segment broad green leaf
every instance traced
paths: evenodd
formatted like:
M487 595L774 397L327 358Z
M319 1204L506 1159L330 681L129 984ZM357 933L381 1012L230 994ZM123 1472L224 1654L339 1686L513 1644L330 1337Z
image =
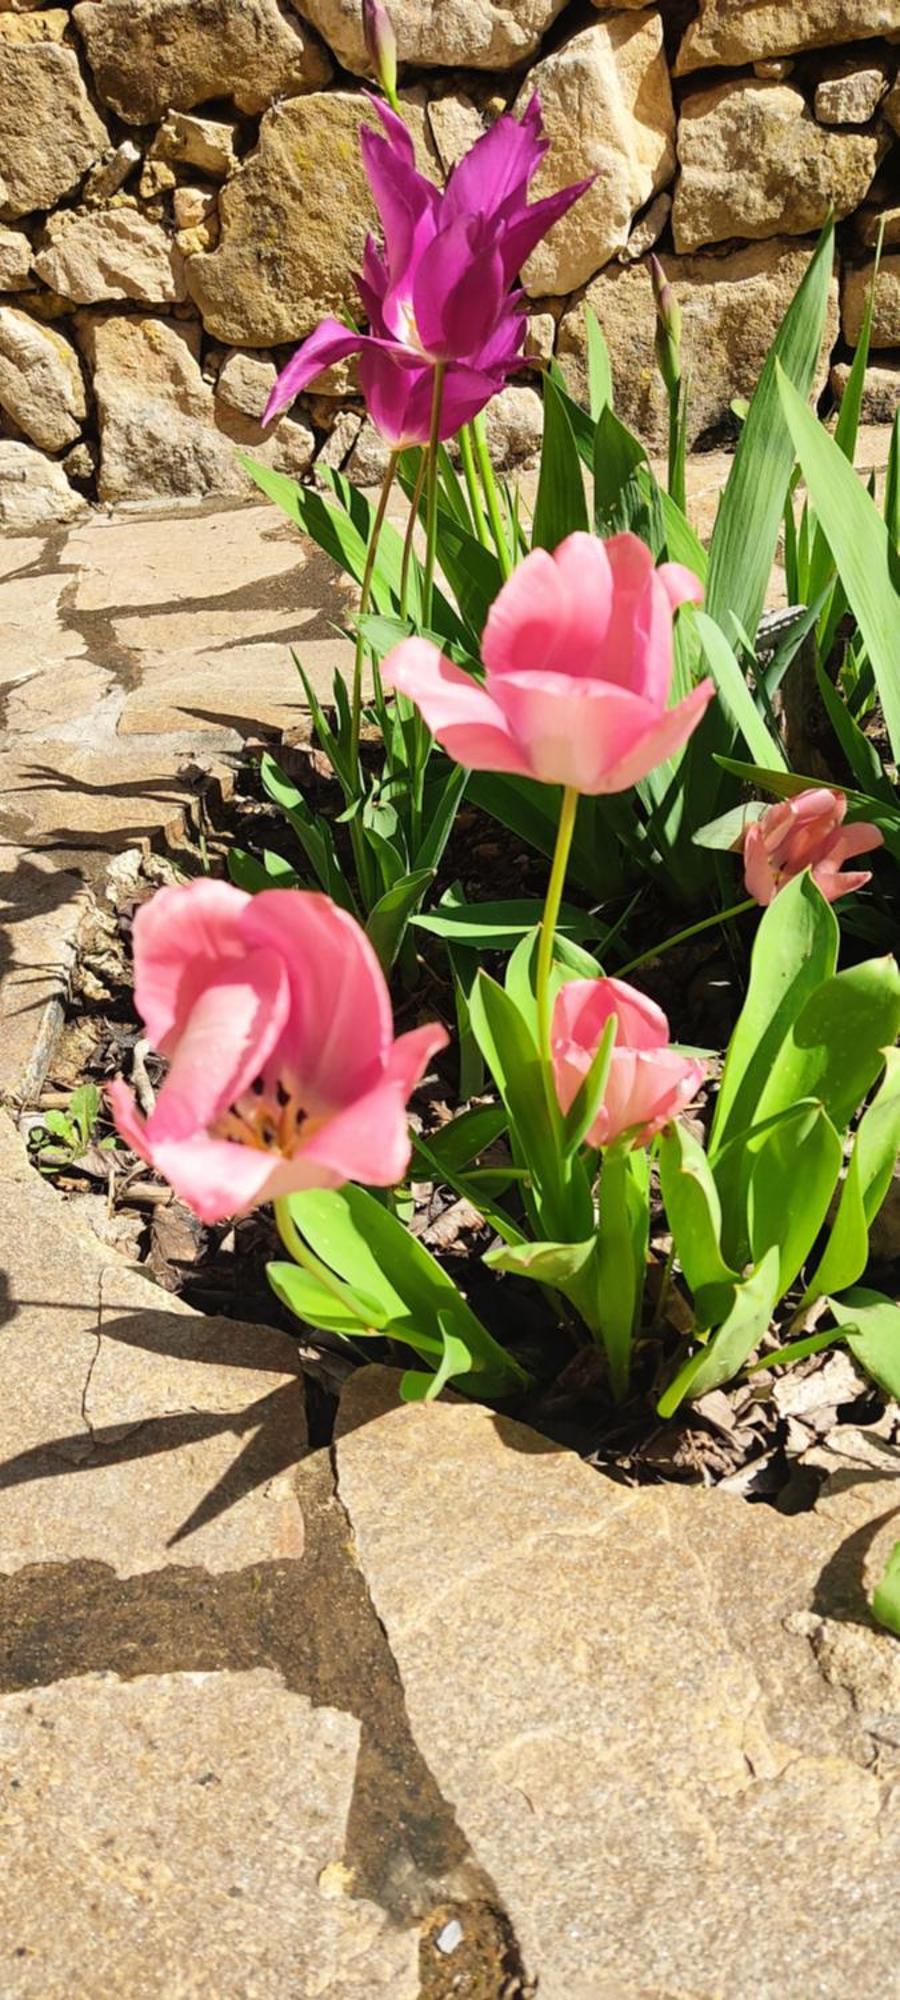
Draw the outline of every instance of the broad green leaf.
M749 801L730 810L698 830L693 836L694 844L708 850L740 853L747 828L759 818L767 808L766 801Z
M741 1369L767 1331L778 1296L779 1284L779 1255L776 1247L768 1251L760 1264L738 1288L728 1317L709 1342L685 1363L658 1402L658 1414L664 1418L671 1417L687 1397L693 1400L730 1382Z
M601 413L596 427L594 450L594 526L598 535L608 535L625 530L639 531L639 520L647 521L652 511L652 484L649 502L637 479L638 467L647 467L647 450L617 417L608 405Z
M834 260L834 230L831 224L824 231L800 287L775 338L741 431L729 480L719 508L711 541L706 610L725 631L733 615L751 638L755 638L770 579L787 491L794 465L794 446L779 398L777 370L780 365L802 398L812 390L824 339Z
M300 877L282 857L266 849L260 858L239 847L229 846L226 857L229 876L233 883L247 893L255 894L267 889L293 887L299 885Z
M749 1239L753 1260L757 1265L773 1246L779 1254L779 1296L783 1296L800 1272L825 1222L829 1205L840 1175L843 1154L840 1136L823 1110L818 1106L811 1110L804 1108L772 1127L756 1154L748 1192Z
M877 1621L886 1629L900 1637L900 1541L897 1541L892 1551L881 1579L873 1594L872 1601L872 1611Z
M560 394L551 375L544 376L544 429L539 478L532 530L532 547L552 550L573 531L588 531L589 523L581 469L574 434Z
M893 1046L900 1031L900 970L895 959L888 955L859 964L825 979L809 994L771 1058L769 1074L758 1100L757 1116L764 1119L803 1098L819 1099L839 1132L845 1129L881 1071L885 1050ZM775 910L788 892L782 890L770 909Z
M849 1348L860 1365L891 1398L900 1399L900 1304L872 1290L859 1287L850 1289L839 1298L830 1298L829 1303L835 1319L844 1332Z
M821 426L788 380L781 376L779 385L785 416L810 494L871 662L893 757L900 762L900 663L897 640L900 600L888 532L877 508L837 444Z
M668 1222L681 1268L692 1294L698 1325L705 1329L727 1315L740 1274L730 1268L721 1251L722 1215L717 1187L703 1147L684 1126L675 1122L663 1135L659 1143L658 1158L661 1188Z
M432 869L412 871L393 884L380 898L371 910L366 923L366 933L385 971L390 971L400 950L409 920L435 876Z
M272 756L266 753L260 761L260 778L267 795L285 814L322 888L342 907L356 914L355 899L335 854L333 832L330 823L313 812L297 787L285 774Z
M472 1372L474 1358L464 1340L450 1327L445 1314L438 1314L443 1343L443 1349L437 1369L432 1376L411 1370L405 1371L400 1381L400 1396L405 1401L435 1401L452 1378L464 1377Z
M531 1175L537 1233L554 1240L579 1241L591 1231L593 1212L588 1180L578 1160L564 1161L560 1154L557 1132L550 1116L542 1066L532 1031L510 994L480 971L474 983L469 1002L472 1028L507 1110L514 1161L527 1167Z
M381 1306L384 1330L427 1358L442 1353L448 1331L464 1342L472 1358L472 1373L463 1383L472 1393L505 1394L525 1385L526 1373L497 1343L475 1315L450 1278L418 1239L381 1203L363 1189L349 1183L340 1191L312 1190L287 1198L291 1219L316 1255L345 1281Z
M765 912L754 943L749 990L729 1045L711 1133L710 1154L713 1160L732 1136L767 1114L757 1110L768 1084L772 1068L805 1003L833 973L837 958L838 926L834 913L808 875L802 875L786 885ZM792 1098L781 1097L780 1104L792 1102L802 1093L795 1089Z
M563 1289L578 1275L594 1252L594 1237L572 1244L562 1243L528 1242L518 1246L505 1246L486 1252L483 1261L489 1268L523 1277Z
M740 665L721 627L703 611L694 609L693 614L705 658L717 688L719 697L727 711L735 732L742 737L752 757L762 764L776 768L788 768L779 741L769 730L753 698Z
M268 1280L276 1297L294 1316L312 1326L353 1338L363 1338L380 1334L386 1323L382 1305L370 1300L370 1313L364 1321L348 1302L343 1308L337 1296L294 1263L274 1261L267 1264L266 1271Z
M826 1293L842 1292L863 1276L868 1259L868 1232L887 1194L900 1148L900 1050L888 1050L884 1078L880 1089L859 1123L837 1213L826 1249L805 1295L804 1304Z
M479 950L502 950L511 948L540 923L544 904L536 899L515 899L506 901L461 904L448 908L438 908L414 919L415 926L432 934L453 941L475 945ZM596 917L565 904L560 911L558 928L561 933L578 941L601 936L603 927Z
M443 1171L461 1172L483 1153L493 1146L506 1130L507 1116L504 1106L483 1103L468 1109L428 1136L429 1168L435 1161ZM428 1179L428 1174L418 1175L416 1157L419 1141L414 1139L412 1178Z

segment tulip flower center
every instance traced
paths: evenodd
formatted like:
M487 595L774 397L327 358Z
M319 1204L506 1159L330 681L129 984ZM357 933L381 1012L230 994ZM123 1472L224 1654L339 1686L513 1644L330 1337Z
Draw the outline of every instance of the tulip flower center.
M407 299L399 299L395 303L396 339L411 349L424 360L431 360L424 346L420 335L411 301Z
M267 1094L262 1079L257 1079L253 1086L218 1119L211 1129L213 1136L291 1159L326 1120L309 1115L297 1091L278 1083L274 1096Z

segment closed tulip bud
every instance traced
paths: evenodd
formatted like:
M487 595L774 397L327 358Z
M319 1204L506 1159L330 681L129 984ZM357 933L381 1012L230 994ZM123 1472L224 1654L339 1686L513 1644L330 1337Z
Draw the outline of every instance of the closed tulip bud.
M657 319L655 347L657 362L664 384L670 396L676 393L681 380L681 341L682 321L681 312L672 287L658 258L651 253L649 262Z
M368 55L377 79L392 106L397 107L397 46L396 35L391 17L382 0L362 0L364 33Z

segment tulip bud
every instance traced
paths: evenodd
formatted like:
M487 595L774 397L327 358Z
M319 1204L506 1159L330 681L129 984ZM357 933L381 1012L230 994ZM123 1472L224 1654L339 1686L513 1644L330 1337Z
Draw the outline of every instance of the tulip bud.
M377 79L393 108L397 109L397 40L392 20L383 0L362 0L364 34L368 55Z
M657 363L664 383L670 398L676 394L681 380L681 340L682 316L673 289L658 258L651 253L649 265L657 316L655 347Z

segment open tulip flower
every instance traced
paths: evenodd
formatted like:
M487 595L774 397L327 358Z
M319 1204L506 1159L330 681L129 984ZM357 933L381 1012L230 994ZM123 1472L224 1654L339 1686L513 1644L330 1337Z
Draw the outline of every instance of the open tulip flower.
M808 868L825 899L830 902L865 886L871 880L871 871L843 869L842 863L881 846L883 837L878 828L867 822L844 827L847 805L846 796L826 788L814 788L771 806L745 832L743 847L746 886L750 896L765 907L788 882Z
M441 1025L430 1024L394 1039L390 997L376 955L356 920L319 893L276 889L252 897L225 883L203 881L159 891L135 918L135 999L151 1043L170 1063L151 1116L143 1120L123 1080L108 1089L117 1126L126 1143L160 1172L202 1221L212 1223L308 1187L337 1188L350 1179L386 1187L401 1178L411 1157L405 1104L431 1057L448 1039Z
M706 1074L704 1062L685 1056L669 1046L669 1026L665 1014L651 999L628 984L613 978L570 981L559 990L553 1010L551 1044L554 1079L561 1110L567 1114L586 1078L610 1018L616 1016L616 1032L602 1104L587 1136L587 1143L596 1148L607 1147L626 1137L635 1145L646 1145L694 1098Z
M371 417L394 449L429 441L435 370L443 370L439 434L444 440L473 418L523 363L524 296L513 284L534 246L590 183L585 180L529 205L528 188L545 152L539 98L533 97L520 122L505 113L456 166L443 193L416 169L413 141L402 119L388 105L372 99L384 133L363 129L360 140L364 164L384 233L383 253L369 237L357 286L370 331L363 334L330 317L322 321L281 373L267 402L262 421L271 422L321 371L355 353L360 355L360 381Z
M446 659L431 641L406 639L383 662L384 687L396 689L416 702L436 739L453 759L470 768L519 774L586 794L615 793L631 787L681 747L698 724L715 690L706 678L674 708L666 707L673 668L673 615L679 603L700 601L702 587L691 571L674 563L655 568L649 548L635 536L623 533L605 542L581 531L568 537L552 554L536 549L515 570L493 604L483 633L484 686Z

